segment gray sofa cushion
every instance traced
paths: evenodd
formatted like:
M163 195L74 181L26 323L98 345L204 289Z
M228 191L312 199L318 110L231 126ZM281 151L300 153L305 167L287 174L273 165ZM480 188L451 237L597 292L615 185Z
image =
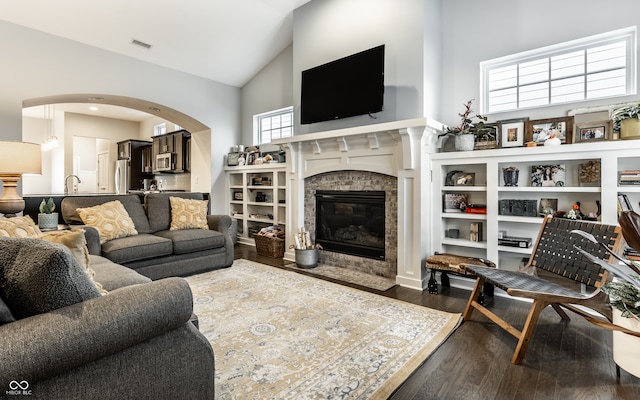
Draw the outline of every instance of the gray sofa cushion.
M150 228L152 232L156 232L164 230L169 230L171 221L171 210L169 197L177 197L189 199L203 200L204 198L203 194L198 192L186 192L184 193L150 193L145 196L145 207L147 211Z
M100 283L106 290L111 291L122 287L150 282L151 279L139 274L131 269L112 262L104 257L92 255L90 258L90 264L95 272L95 281Z
M173 242L173 254L185 254L194 252L222 247L225 245L224 236L222 233L215 231L199 229L187 229L185 230L165 230L157 232L154 235L169 239Z
M172 254L173 248L171 240L150 234L140 234L111 240L102 245L102 255L112 261L121 264L138 260L153 258Z
M138 195L101 195L99 196L75 196L65 197L61 203L61 209L62 215L67 224L83 224L82 220L76 211L77 208L83 208L96 206L110 201L119 200L123 205L133 222L138 233L150 233L151 231L147 217L142 204Z
M0 294L16 319L20 319L54 310L100 296L99 290L76 260L67 249L60 245L38 239L18 238L2 238L0 240Z

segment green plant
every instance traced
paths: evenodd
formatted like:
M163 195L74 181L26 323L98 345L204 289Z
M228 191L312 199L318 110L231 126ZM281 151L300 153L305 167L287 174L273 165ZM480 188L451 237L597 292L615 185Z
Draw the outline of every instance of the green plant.
M613 122L613 130L619 133L620 129L620 122L626 119L636 118L636 119L640 118L640 100L638 103L621 107L616 109L612 111L610 116Z
M475 99L470 99L464 106L464 112L457 114L460 116L461 120L459 125L454 127L447 127L439 137L449 135L454 135L473 134L477 137L482 135L489 134L492 130L484 123L487 121L487 117L479 114L473 115L472 103ZM478 121L474 123L474 118Z
M50 214L54 212L55 208L55 204L52 198L50 198L47 200L43 199L39 206L39 212L45 214Z

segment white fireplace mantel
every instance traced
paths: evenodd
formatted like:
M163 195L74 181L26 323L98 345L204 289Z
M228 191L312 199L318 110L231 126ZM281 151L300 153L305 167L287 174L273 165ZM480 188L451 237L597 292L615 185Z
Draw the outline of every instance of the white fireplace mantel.
M290 241L304 224L304 179L321 173L345 170L355 170L376 172L397 177L398 209L397 266L396 283L402 286L423 290L427 281L424 261L431 250L427 235L430 222L429 204L431 197L429 165L429 155L435 151L437 136L441 131L443 125L437 121L425 118L412 119L308 134L277 140L272 143L285 147L287 152L287 217L286 234L287 238L285 259L295 260L295 252L289 248Z

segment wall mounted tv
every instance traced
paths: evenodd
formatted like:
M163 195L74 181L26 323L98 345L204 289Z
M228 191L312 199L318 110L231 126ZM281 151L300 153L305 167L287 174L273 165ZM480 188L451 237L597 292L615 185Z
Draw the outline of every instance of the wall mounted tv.
M384 44L307 70L302 72L301 93L301 124L306 124L374 113L382 111L383 107L384 83Z

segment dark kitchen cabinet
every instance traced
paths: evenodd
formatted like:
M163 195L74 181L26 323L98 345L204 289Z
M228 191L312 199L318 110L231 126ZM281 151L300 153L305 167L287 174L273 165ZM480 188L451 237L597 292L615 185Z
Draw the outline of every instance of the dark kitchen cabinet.
M161 172L180 173L189 172L190 148L190 133L184 129L179 131L171 132L166 134L153 137L152 151L153 165L153 172L157 173ZM164 169L160 171L157 161L159 155L171 154L172 165L170 170Z

